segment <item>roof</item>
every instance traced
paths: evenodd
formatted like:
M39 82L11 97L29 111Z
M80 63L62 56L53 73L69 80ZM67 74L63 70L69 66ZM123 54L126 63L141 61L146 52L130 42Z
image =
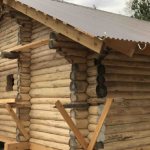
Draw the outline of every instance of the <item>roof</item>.
M44 13L54 17L74 27L91 35L97 37L97 36L101 37L106 36L110 38L139 42L141 42L150 43L150 22L138 20L136 19L120 15L94 9L76 5L64 2L62 2L54 0L43 0L45 1L37 0L18 0L18 1Z

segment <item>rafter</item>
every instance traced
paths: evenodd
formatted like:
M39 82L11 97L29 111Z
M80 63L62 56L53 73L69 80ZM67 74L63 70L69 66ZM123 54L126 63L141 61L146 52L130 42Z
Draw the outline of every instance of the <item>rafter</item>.
M49 27L55 31L64 35L77 42L94 51L98 53L100 53L101 49L102 49L103 41L86 33L79 30L67 24L66 24L59 20L54 18L51 16L45 14L41 12L36 10L36 9L29 7L26 5L14 0L5 0L4 3L20 12L21 12L26 15Z

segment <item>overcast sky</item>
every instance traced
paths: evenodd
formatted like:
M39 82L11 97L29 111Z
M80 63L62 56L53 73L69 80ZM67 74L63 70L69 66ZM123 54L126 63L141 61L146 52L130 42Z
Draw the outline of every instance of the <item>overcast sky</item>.
M93 5L95 5L97 9L103 10L116 13L125 14L124 8L125 10L126 2L129 0L63 0L71 3L73 3L78 4L86 6L93 7Z

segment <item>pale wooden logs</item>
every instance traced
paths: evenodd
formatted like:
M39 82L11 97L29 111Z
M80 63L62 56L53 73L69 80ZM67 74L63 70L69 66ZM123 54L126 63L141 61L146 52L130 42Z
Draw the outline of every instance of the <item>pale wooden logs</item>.
M3 98L16 98L17 93L18 93L16 88L14 89L17 85L17 76L15 76L17 72L16 67L17 69L17 61L15 60L10 61L12 60L4 59L3 62L1 58L0 61L0 76L1 80L0 85L0 97ZM0 134L7 137L14 138L16 137L16 125L15 123L10 116L8 112L5 108L0 108ZM14 77L14 81L13 89L14 91L7 92L7 88L6 90L7 84L7 75L12 74L15 73ZM13 110L16 111L16 109Z
M30 141L31 142L43 145L48 147L55 148L61 150L69 150L70 149L69 145L60 143L61 142L55 142L46 140L42 140L37 138L38 139L34 138L31 138Z
M107 82L109 96L113 96L122 98L126 98L121 101L114 103L106 121L106 139L105 148L106 150L123 149L127 149L131 148L136 149L140 144L144 146L147 144L141 140L147 136L146 134L149 130L149 122L148 111L150 103L149 100L150 97L148 84L149 80L149 75L150 73L148 64L150 60L148 56L140 55L136 54L133 58L129 58L117 52L111 52L111 54L107 56L104 62L106 66L106 73L105 78ZM90 85L88 92L91 96L90 101L96 98L95 84L97 83L97 71L95 65L95 60L93 59L98 59L98 55L96 54L94 55L89 55L88 58L88 63L87 63L89 67L87 71L88 76L87 80ZM90 132L94 131L98 117L96 117L96 113L98 113L97 109L91 110L90 108L89 110L91 114L89 117L89 124L88 128ZM137 140L136 138L134 141L138 141L139 145L135 145L132 143L133 139L128 137L129 134L134 132L139 131L139 133L144 130L146 131L141 133L143 133L141 138ZM125 142L125 138L128 138ZM119 143L119 148L117 147ZM126 145L130 145L129 147ZM145 130L144 128L145 125Z
M19 85L19 90L18 88L19 93L18 97L19 101L30 101L31 97L29 96L30 84L31 83L30 78L30 71L31 57L30 50L26 50L26 51L20 53L18 62L19 70L19 79L20 79L18 83ZM31 36L32 24L31 19L23 15L18 16L17 14L17 18L20 25L19 35L19 41L21 45L26 44L30 42L31 42ZM24 122L28 122L30 119L29 114L30 110L31 109L23 107L25 108L18 108L17 110L19 119L23 120ZM24 137L17 128L17 140L20 141L27 141ZM26 124L26 127L29 131L29 124Z
M48 45L44 45L32 50L31 53L31 86L30 94L32 107L31 105L30 119L31 117L30 132L31 137L30 141L36 143L49 147L59 149L70 149L68 144L70 139L69 134L69 128L56 108L53 108L56 101L59 100L63 103L70 103L70 86L71 79L70 81L71 65L66 58L58 53L57 53L55 49L49 49ZM31 39L36 40L45 37L49 37L50 30L44 26L36 22L33 22L33 33ZM67 111L70 113L70 110Z

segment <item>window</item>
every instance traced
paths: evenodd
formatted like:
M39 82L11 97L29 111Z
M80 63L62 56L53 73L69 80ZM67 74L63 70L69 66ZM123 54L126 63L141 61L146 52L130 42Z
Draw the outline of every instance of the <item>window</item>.
M7 85L6 90L9 91L13 91L14 81L14 79L13 74L11 74L7 76Z

